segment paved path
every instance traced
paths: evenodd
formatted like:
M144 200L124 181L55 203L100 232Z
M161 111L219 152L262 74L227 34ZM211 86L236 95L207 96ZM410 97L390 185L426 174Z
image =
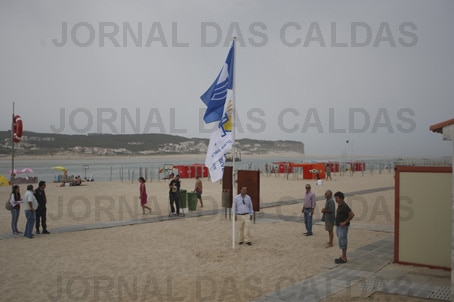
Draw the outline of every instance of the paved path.
M345 293L350 299L363 297L366 301L374 292L379 292L446 301L450 301L450 272L446 272L439 277L408 273L408 271L396 269L386 269L387 266L393 262L393 241L395 237L391 236L353 251L349 253L349 262L345 264L334 264L334 261L328 263L323 267L328 270L294 285L277 291L254 301L257 302L274 302L283 301L287 302L320 301L337 293Z

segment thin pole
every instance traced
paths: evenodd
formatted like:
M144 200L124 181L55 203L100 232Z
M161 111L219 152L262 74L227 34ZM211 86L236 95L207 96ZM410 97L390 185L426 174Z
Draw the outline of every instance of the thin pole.
M12 149L12 153L11 170L10 179L11 187L11 191L14 185L14 176L13 178L14 172L14 160L15 150L14 145L15 147L14 136L14 117L15 107L15 103L13 102L12 114L11 131L11 135Z
M236 84L236 50L235 43L237 38L235 36L233 39L233 66L233 71L234 71L232 87L232 140L233 144L232 149L232 191L233 189L232 196L232 209L233 213L232 224L232 248L235 249L235 231L236 213L235 209L234 198L236 194L236 190L237 185L235 182L235 156L236 152L235 139L235 106L236 96L235 92Z

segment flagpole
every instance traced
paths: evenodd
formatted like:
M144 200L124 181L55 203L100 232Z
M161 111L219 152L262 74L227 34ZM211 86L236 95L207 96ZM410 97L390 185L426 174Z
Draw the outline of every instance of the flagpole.
M232 191L233 189L232 196L232 209L233 213L232 224L232 248L235 249L235 236L236 232L235 230L236 218L236 214L234 200L236 193L235 187L236 189L237 185L235 182L235 156L236 152L235 139L235 112L236 92L235 94L236 86L236 49L235 44L237 37L234 37L233 40L233 69L235 74L233 75L232 92L232 99L233 97L232 104L232 143L233 141L232 150Z
M226 59L218 75L215 80L205 93L199 98L208 106L203 119L205 123L218 122L218 126L211 135L209 144L207 150L207 156L205 160L205 164L209 170L212 183L222 179L225 166L225 154L229 151L233 151L232 170L232 197L234 196L233 192L237 186L235 182L235 134L234 118L235 114L234 104L235 102L235 78L234 74L235 56L235 46L236 36L233 40ZM232 199L233 217L232 230L233 234L233 248L235 248L235 207ZM226 103L228 97L228 103Z
M11 127L11 134L12 152L11 171L10 176L11 190L14 185L14 152L15 154L14 145L15 145L14 138L14 117L15 103L13 102L12 120Z

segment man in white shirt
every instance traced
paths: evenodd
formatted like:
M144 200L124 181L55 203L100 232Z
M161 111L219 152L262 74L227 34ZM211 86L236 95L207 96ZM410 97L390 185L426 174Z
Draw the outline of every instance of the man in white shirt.
M31 184L27 186L27 190L24 195L23 202L25 215L27 220L25 228L24 236L28 238L34 238L32 234L33 228L35 224L35 212L38 207L38 203L33 193L33 184L32 186Z
M253 245L250 241L249 226L250 222L252 219L253 212L253 208L252 201L249 195L247 195L247 187L243 186L240 191L240 194L236 195L234 199L234 210L236 214L237 219L240 223L240 245L246 242L247 245Z

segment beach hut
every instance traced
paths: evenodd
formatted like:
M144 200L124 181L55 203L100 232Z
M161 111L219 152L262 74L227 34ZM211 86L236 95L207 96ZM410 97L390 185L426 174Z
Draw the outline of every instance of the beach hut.
M180 178L189 178L190 169L189 166L185 165L176 165L178 166L174 166L174 170L175 168L178 172L176 174L180 175Z
M325 179L326 176L325 173L326 166L325 163L313 163L312 166L312 179L317 179L317 174L321 179Z
M195 164L187 165L178 165L173 167L173 169L177 170L176 174L180 174L180 178L194 178L198 175L202 177L208 177L209 171L208 173L208 168L203 164L199 164L193 163Z
M452 168L440 166L420 166L396 165L395 170L395 220L394 243L394 262L402 264L407 264L437 268L447 269L451 267L451 222Z
M339 171L339 162L334 162L328 161L328 163L326 165L330 168L330 172L333 173L338 173Z
M353 164L352 162L353 170L354 171L365 171L366 164L364 163L366 162L354 162Z
M289 162L273 162L273 165L277 165L277 173L285 174L288 173L293 173L293 168L292 170L291 163Z
M452 157L452 165L451 169L453 174L454 168L454 118L446 121L432 125L428 128L433 132L443 134L443 139L453 142ZM451 193L451 244L454 244L454 220L452 217L454 217L454 175L452 175ZM453 284L454 276L454 249L451 249L451 301L454 301L454 282Z
M203 178L209 177L207 176L209 175L208 168L203 164L198 164L194 163L189 167L190 171L190 176L191 178L195 178L197 175Z
M364 171L366 170L366 166L365 162L345 162L345 169L348 171L357 172Z
M292 162L291 167L298 167L303 169L303 179L317 179L317 175L322 179L324 179L326 175L325 174L325 163L297 163L299 164L293 163Z

